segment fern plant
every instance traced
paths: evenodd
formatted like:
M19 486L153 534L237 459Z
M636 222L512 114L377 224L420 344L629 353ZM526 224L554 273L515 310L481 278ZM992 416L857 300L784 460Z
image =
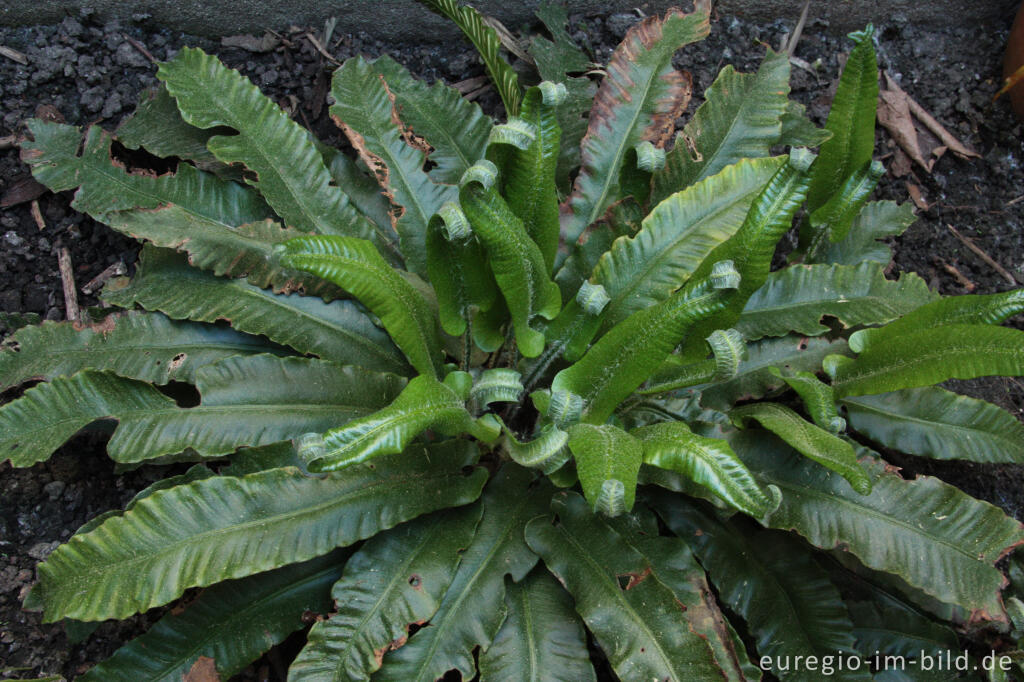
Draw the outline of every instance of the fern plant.
M591 98L588 60L570 44L559 7L541 10L552 36L530 44L543 81L524 90L499 61L496 40L472 9L429 1L472 33L514 116L498 124L442 83L426 86L389 58L352 58L333 74L331 113L356 151L352 156L319 143L241 75L197 49L185 49L157 70L162 86L117 133L33 120L21 152L38 180L56 191L75 189L74 207L145 243L135 276L111 281L93 321L26 326L9 337L0 356L0 389L38 382L0 408L0 454L20 468L43 461L77 431L97 421L117 423L106 449L119 467L189 461L195 465L144 490L124 509L96 517L44 561L25 604L49 622L92 623L174 603L193 588L204 588L81 679L177 679L189 672L230 676L311 620L315 622L288 675L294 680L433 680L454 669L466 680L594 680L595 661L625 680L758 680L762 668L784 678L816 678L780 662L799 656L842 661L840 679L871 680L867 657L956 647L958 628L1008 628L997 561L1024 540L1020 523L934 477L903 478L878 450L981 462L1024 462L1024 425L996 406L935 387L946 379L1023 373L1024 333L999 324L1024 308L1024 292L940 299L916 275L884 276L892 253L878 238L898 234L914 220L908 206L867 201L882 169L872 156L877 74L871 28L856 35L825 131L814 127L788 98L789 61L769 50L756 74L723 69L690 122L673 140L674 124L690 98L690 77L671 66L677 50L709 33L709 7L646 18L617 47L584 120L580 103ZM130 169L111 154L113 142L178 159L175 172L159 175ZM787 268L770 269L778 242L796 224L801 238Z

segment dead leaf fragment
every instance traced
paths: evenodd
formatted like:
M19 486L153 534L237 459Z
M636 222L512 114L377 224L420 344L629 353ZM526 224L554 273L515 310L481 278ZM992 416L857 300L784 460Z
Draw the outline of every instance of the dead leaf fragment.
M6 208L37 199L47 191L46 187L29 176L15 182L11 185L0 200L0 208Z
M221 39L222 46L227 47L234 47L257 53L269 52L275 49L280 45L280 41L277 37L267 31L262 37L258 37L251 35L242 35L226 36Z
M917 185L907 181L906 186L907 190L914 204L923 211L928 210L930 206L924 197L921 188Z
M216 668L214 659L206 656L200 656L192 666L188 672L182 678L182 682L220 682L220 678Z

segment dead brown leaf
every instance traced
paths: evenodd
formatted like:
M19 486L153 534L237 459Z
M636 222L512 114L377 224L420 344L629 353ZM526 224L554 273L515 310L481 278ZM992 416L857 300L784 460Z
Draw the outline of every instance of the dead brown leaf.
M9 187L0 200L0 208L8 208L23 203L35 200L41 196L47 191L46 187L38 182L30 175L15 182Z
M221 39L222 46L227 47L234 47L257 53L269 52L277 48L280 44L280 40L270 32L266 32L263 36L259 37L251 35L242 35L226 36Z
M980 158L979 154L961 142L918 103L899 87L887 71L884 75L884 86L879 93L878 121L887 130L906 155L925 170L930 172L936 162L948 150L962 158Z
M214 659L206 656L200 656L192 666L188 672L182 678L182 682L220 682L220 678L216 668Z
M921 188L917 185L907 181L906 186L907 190L914 204L923 211L928 210L930 206L924 197Z
M47 104L40 104L35 111L35 117L48 122L61 123L65 123L65 118L53 105Z

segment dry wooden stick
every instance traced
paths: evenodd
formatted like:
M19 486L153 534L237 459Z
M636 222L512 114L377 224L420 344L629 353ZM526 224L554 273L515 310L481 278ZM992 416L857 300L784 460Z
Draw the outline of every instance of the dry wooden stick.
M339 66L340 62L329 53L312 33L308 32L304 35L319 53L329 61Z
M945 271L954 277L968 292L972 292L976 289L976 285L960 272L954 265L940 261L940 263Z
M143 44L126 34L122 34L124 38L127 42L144 56L152 63L156 64L157 62L156 58L149 52Z
M22 65L28 65L28 60L26 56L20 52L11 48L1 45L0 46L0 55L12 60Z
M105 269L97 276L80 288L83 293L90 294L99 289L106 281L115 276L123 275L127 272L127 268L123 262L118 261Z
M72 267L70 253L66 247L61 247L58 253L58 262L65 301L66 317L69 321L80 322L80 312Z
M1012 285L1016 286L1018 282L1014 276L978 246L969 238L963 235L955 228L951 225L947 225L948 228L956 238L960 240L964 245L1000 274Z
M31 215L39 230L42 231L46 229L46 224L41 213L40 207L37 199L31 201L30 210Z

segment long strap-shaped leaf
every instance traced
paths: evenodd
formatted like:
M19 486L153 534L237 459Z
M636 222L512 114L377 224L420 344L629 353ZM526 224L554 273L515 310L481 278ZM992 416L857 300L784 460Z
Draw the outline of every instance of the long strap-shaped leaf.
M391 221L400 238L400 246L409 270L423 276L427 273L424 240L428 221L444 202L455 199L456 191L453 186L434 183L423 169L425 157L423 150L407 143L402 134L406 132L395 108L396 104L387 84L373 66L360 56L348 61L333 74L331 92L334 102L330 109L333 118L343 130L392 203Z
M581 155L582 167L576 179L573 192L562 205L562 238L573 245L585 229L599 218L612 203L623 198L619 184L620 170L627 155L642 139L662 144L674 127L674 122L689 101L691 87L690 78L672 68L672 57L680 47L706 37L710 30L709 17L710 3L701 1L695 13L687 15L676 9L669 10L664 17L652 16L631 28L613 54L591 110L587 134L583 137Z
M918 308L883 327L861 330L853 334L850 339L851 350L860 352L881 341L895 338L910 332L938 327L944 325L998 325L1011 317L1024 311L1024 288L995 294L942 297Z
M655 205L670 195L718 173L727 166L743 160L768 156L770 147L777 143L782 129L781 120L787 109L790 69L788 54L769 50L757 72L753 74L737 73L731 65L725 67L705 93L705 101L675 140L674 149L667 155L665 169L655 173L651 202Z
M427 429L433 428L452 435L465 431L475 431L472 418L465 406L465 399L450 388L430 376L422 375L414 378L391 404L379 411L323 434L322 443L314 440L317 446L301 453L310 471L331 471L341 469L377 456L402 452L414 438Z
M852 653L856 650L852 623L837 589L823 570L815 563L805 547L780 533L745 533L736 523L720 521L675 497L662 493L655 493L651 495L655 508L671 530L689 545L707 571L723 602L744 619L756 639L758 655L780 662L794 656L835 655L839 652ZM864 672L841 679L870 680L870 675ZM774 670L779 674L786 680L786 672Z
M453 441L428 449L418 449L322 478L310 477L293 468L273 469L240 477L219 476L158 492L137 504L134 509L57 548L39 568L39 585L33 595L45 608L44 619L48 624L67 616L82 621L117 619L173 600L189 587L201 587L314 557L374 535L384 529L439 508L464 505L476 500L487 474L481 468L466 476L462 469L476 461L476 448L466 441Z
M725 259L732 260L741 277L737 291L729 297L727 307L693 326L688 336L682 353L687 360L702 359L705 354L704 341L713 331L732 327L752 294L762 286L768 277L773 256L778 242L791 225L793 217L803 202L809 182L807 171L814 157L808 150L798 149L791 153L787 164L777 171L767 185L754 201L742 225L733 237L713 250L692 275L687 285L687 289L697 286L701 278L707 275L716 262Z
M256 173L257 179L250 181L288 225L302 231L386 240L386 236L378 235L370 222L353 208L342 190L332 184L329 172L306 131L292 120L254 85L237 71L227 68L216 58L194 48L183 48L174 59L160 65L157 75L165 84L188 123L204 129L227 125L237 131L237 135L218 135L209 140L208 147L221 160L227 163L241 162Z
M306 646L289 668L289 678L297 682L341 682L345 680L367 680L381 665L383 652L394 643L405 641L409 625L426 621L435 614L462 558L461 550L472 542L482 511L480 504L457 510L439 512L377 535L362 546L346 563L344 575L330 591L338 610L328 620L315 624L308 636Z
M1024 331L1003 327L975 324L950 324L898 334L887 334L859 354L856 359L833 356L826 358L825 368L831 376L837 396L842 397L884 393L901 389L933 385L952 378L965 379L991 375L1014 376L1024 375Z
M143 149L159 157L176 157L193 161L199 167L223 176L230 172L229 167L218 160L207 147L207 142L214 132L190 125L184 121L173 97L161 85L143 92L132 115L118 126L114 134L119 142L129 149Z
M427 173L436 183L456 184L466 170L483 157L493 122L481 109L479 105L464 98L459 91L438 79L430 86L410 74L407 69L385 54L372 63L372 69L383 77L394 100L395 110L399 118L415 136L422 137L431 149L427 158L436 165Z
M926 282L912 273L905 273L897 280L887 280L881 263L867 262L857 265L795 265L770 274L763 286L750 297L735 326L747 340L755 340L765 336L781 336L791 332L814 336L830 331L821 321L825 315L835 319L846 328L868 324L879 324L895 319L937 299L937 295L928 289Z
M855 491L863 495L869 494L872 486L871 478L857 460L857 455L852 445L833 434L807 422L791 409L781 404L764 402L742 406L731 410L729 416L740 427L747 420L752 420L778 436L801 454L838 473L848 481Z
M533 477L529 471L508 463L490 482L482 497L483 515L472 541L466 548L455 576L438 610L430 621L430 626L422 628L403 646L386 656L379 676L380 680L402 682L432 682L452 669L457 669L464 679L472 679L476 672L474 650L478 647L486 651L505 618L506 575L511 575L513 580L521 581L537 563L537 557L525 543L524 530L529 520L545 513L552 493L552 486L542 481L530 488Z
M789 375L783 374L779 369L772 367L772 374L779 377L798 394L807 412L817 426L832 433L839 433L845 430L847 421L838 415L834 391L832 386L821 381L815 374L805 371L799 371Z
M804 240L807 244L808 260L813 261L817 255L827 250L829 243L839 242L847 237L854 222L885 171L885 167L880 161L871 161L853 172L835 192L828 201L810 214L804 230Z
M662 303L634 313L623 322L617 325L596 343L580 361L556 374L552 386L552 391L567 391L580 396L584 402L584 419L590 423L601 424L608 418L616 407L648 378L665 360L696 322L724 308L727 296L740 284L738 275L730 262L717 264L715 271L694 288L678 292Z
M436 376L440 373L441 353L436 318L431 304L413 285L387 263L373 245L365 240L335 236L300 237L277 247L277 257L287 266L307 271L332 282L349 292L380 318L384 327L415 369L421 374Z
M994 506L974 499L935 478L921 477L907 481L880 460L867 462L866 467L874 483L871 495L856 494L837 474L804 459L775 439L759 434L742 433L730 439L735 451L763 481L777 485L782 492L782 504L762 522L774 528L795 530L815 546L830 549L841 546L871 568L895 574L943 602L957 604L973 612L973 618L1000 620L1002 611L999 595L1004 579L994 562L1024 541L1021 525Z
M941 459L957 459L979 462L1003 462L1024 463L1024 425L1013 415L990 403L950 392L937 387L925 387L875 395L843 399L851 427L878 443L905 453Z
M605 315L605 329L624 320L631 313L661 302L684 283L711 251L734 235L742 224L754 200L785 161L784 157L742 161L659 203L643 221L641 229L635 236L618 238L596 264L592 280L604 286L611 300Z
M467 218L456 203L448 201L428 223L425 243L427 258L427 271L438 301L440 323L445 332L453 336L460 336L466 332L467 324L473 317L473 308L486 312L492 308L498 295L497 285L490 269L482 246L472 233Z
M633 680L719 680L723 675L706 640L691 630L674 593L654 576L648 559L625 543L616 532L592 513L584 499L575 493L562 493L554 499L552 510L558 517L556 524L548 517L537 518L527 526L526 537L530 547L542 557L546 566L575 598L575 607L600 645L619 678ZM619 580L629 580L623 588Z
M404 381L395 375L373 373L355 366L343 367L317 360L262 355L232 358L198 369L197 385L202 397L201 405L183 409L150 385L104 372L86 371L31 388L20 398L0 408L0 456L9 457L16 466L26 466L46 458L79 429L99 419L115 419L120 423L107 447L112 460L129 463L179 453L188 448L205 457L227 455L239 447L264 445L296 437L311 431L323 431L368 414L386 405L401 389Z
M726 440L707 438L693 433L685 423L676 421L654 424L636 429L630 432L642 445L644 463L679 473L709 490L735 508L746 513L759 518L776 506L779 501L762 489L752 474L731 449Z
M877 240L901 234L916 220L912 203L899 204L889 201L867 203L854 221L849 233L843 240L835 243L828 243L824 251L816 256L811 255L805 256L805 263L831 263L847 265L858 265L865 261L873 261L888 265L892 258L892 249L885 243Z
M84 325L72 322L45 322L39 326L26 326L11 335L0 348L0 392L29 380L50 380L58 376L68 376L84 369L110 370L122 376L158 384L174 381L193 382L198 367L235 355L248 355L273 351L276 347L254 336L243 334L223 326L177 322L158 313L127 312L108 316L101 322Z
M98 126L88 127L83 141L80 128L34 119L27 123L33 139L22 143L22 158L31 167L35 178L55 192L78 188L73 205L76 209L97 217L109 212L137 208L153 209L166 204L180 206L184 211L232 226L237 226L271 217L267 206L254 191L196 169L188 164L180 164L175 173L155 176L143 173L132 173L112 158L111 135Z
M437 508L464 505L478 497L487 473L480 468L467 476L461 471L478 457L477 449L464 441L454 441L431 449L419 448L323 478L310 477L293 468L278 468L241 477L217 477L155 493L122 516L110 519L88 534L75 536L40 565L36 598L45 608L44 620L49 623L66 617L84 620L119 618L171 601L188 588L249 575L324 554L338 546L347 545Z
M172 318L208 322L227 320L234 329L251 334L261 334L278 343L341 364L351 364L382 371L408 373L409 367L386 333L374 325L362 307L352 301L336 301L325 303L317 298L294 295L276 295L240 280L226 280L188 266L183 257L170 251L146 246L141 252L139 268L134 278L112 280L103 290L102 297L105 302L124 307L140 306L148 310L158 310Z
M568 445L573 454L581 486L585 496L594 511L613 517L632 510L635 500L637 477L643 458L642 446L636 438L620 428L612 425L577 424L569 429Z
M833 136L821 145L821 157L813 169L813 179L808 195L808 207L812 212L822 206L855 170L870 163L874 146L874 132L878 93L878 65L873 43L875 30L869 25L866 30L854 33L849 36L855 43L842 73L826 126Z
M141 679L164 682L180 682L200 655L213 659L218 673L226 679L237 673L271 647L283 641L288 634L303 627L303 616L308 613L325 613L331 611L330 586L338 579L345 564L343 551L338 551L301 564L283 567L274 571L220 584L205 591L181 613L170 612L144 634L118 650L115 654L80 677L83 682L131 682Z
M523 682L593 682L597 679L587 651L585 631L573 608L572 599L562 586L544 569L536 568L521 583L508 585L506 596L507 617L491 644L480 657L481 681L515 680Z
M458 0L418 0L423 4L435 12L453 21L471 42L477 50L494 85L502 99L507 115L514 118L519 112L519 107L522 95L518 82L518 77L515 71L499 54L501 44L496 31L486 24L483 16L472 7L459 5Z
M497 178L494 163L482 162L469 170L463 178L459 196L460 203L476 235L489 255L492 271L510 312L516 339L520 352L526 357L535 357L544 350L544 335L528 326L530 321L536 315L552 320L560 311L561 297L558 286L550 279L543 255L519 219L498 192L494 184Z
M544 81L538 86L528 90L523 101L520 119L532 125L534 133L533 139L525 150L513 146L503 167L504 195L511 209L523 222L527 232L540 249L548 273L552 271L559 242L559 212L555 178L560 146L561 134L557 113L559 106L567 97L564 85Z

